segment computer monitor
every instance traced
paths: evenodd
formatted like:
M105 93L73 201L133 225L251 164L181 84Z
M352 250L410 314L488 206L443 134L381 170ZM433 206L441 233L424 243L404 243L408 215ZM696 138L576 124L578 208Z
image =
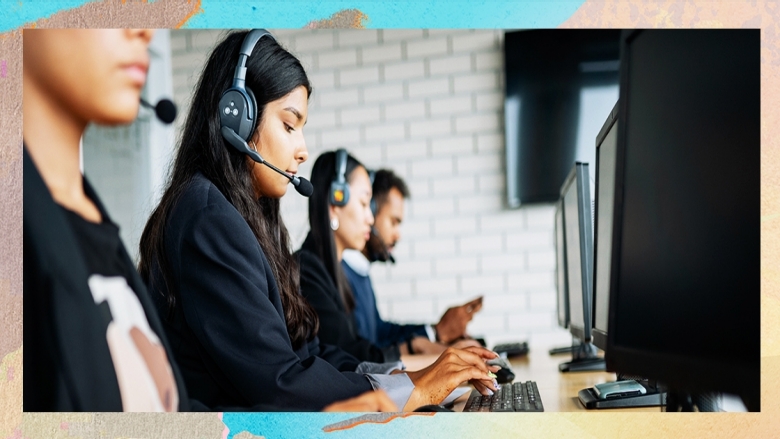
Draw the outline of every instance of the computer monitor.
M579 343L572 347L572 361L560 364L559 368L562 372L600 370L604 369L603 359L597 357L595 348L591 342L591 329L593 257L593 237L589 171L587 163L576 162L562 185L560 195L563 208L563 227L565 239L565 260L569 315L569 331Z
M669 386L667 410L692 409L677 396L716 392L739 394L749 411L760 411L760 139L760 31L756 29L709 29L705 30L645 30L624 32L621 50L620 119L617 143L609 313L606 356L609 369L657 379Z
M618 104L616 103L596 138L596 181L594 245L593 323L592 332L593 342L599 349L607 350L607 338L609 303L609 281L611 265L611 251L612 227L614 204L614 188L616 157Z
M570 314L569 309L568 286L566 263L566 251L563 202L561 197L556 203L555 222L555 230L556 266L556 305L558 325L565 329L569 329ZM554 347L549 350L549 355L567 354L571 353L575 342L574 340L572 344L560 347Z
M555 220L555 236L556 258L556 281L557 317L559 326L567 329L569 326L569 315L568 292L566 265L566 254L565 235L563 213L563 203L561 199L556 203Z
M566 268L569 297L569 329L572 335L583 342L591 342L591 314L593 238L591 217L588 163L576 162L563 184L561 194L564 210L564 225L566 240Z
M594 224L593 311L592 328L593 344L602 350L607 350L607 341L609 309L609 285L611 266L612 221L613 221L618 123L618 103L616 103L596 137L596 166ZM613 393L607 398L601 397L601 390L594 387L582 389L578 394L579 401L588 409L599 409L660 406L665 404L666 394L657 382L637 376L627 376L617 370L617 382L601 384L623 386L620 392Z

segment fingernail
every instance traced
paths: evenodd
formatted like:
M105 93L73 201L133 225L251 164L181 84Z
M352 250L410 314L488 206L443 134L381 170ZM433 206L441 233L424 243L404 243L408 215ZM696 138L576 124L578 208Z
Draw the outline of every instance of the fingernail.
M493 383L494 387L498 388L499 385L498 384L496 379L493 379Z
M491 389L487 388L486 390L489 395L489 396L493 396L494 394L494 393Z

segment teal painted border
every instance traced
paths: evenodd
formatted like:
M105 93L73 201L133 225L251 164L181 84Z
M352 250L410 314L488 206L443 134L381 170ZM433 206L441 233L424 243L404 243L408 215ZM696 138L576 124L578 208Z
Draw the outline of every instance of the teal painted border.
M336 12L347 9L358 9L369 18L363 24L370 28L554 28L570 17L585 1L579 0L553 1L524 0L508 1L417 0L385 1L373 0L351 1L344 0L326 1L293 0L289 1L266 0L244 1L202 0L201 7L203 12L197 14L186 23L186 28L241 28L256 27L279 28L302 28L312 21L328 18ZM47 1L21 0L0 0L0 32L6 32L42 18L46 18L59 11L75 8L93 0L69 0Z
M0 32L6 32L20 27L27 23L33 22L42 18L47 18L55 13L63 10L72 9L95 0L59 0L55 1L15 0L0 0Z
M386 423L363 423L348 429L327 432L323 431L323 427L362 416L362 413L223 413L223 423L230 429L226 439L234 439L239 433L248 432L254 436L275 439L321 438L326 439L400 438L450 439L460 437L488 438L493 437L523 437L516 427L524 423L529 427L544 423L544 414L535 413L531 414L509 413L505 414L465 413L454 413L414 414L406 417L393 419Z
M221 0L203 0L202 7L205 13L195 15L185 26L189 28L257 27L278 28L301 28L312 21L327 18L339 11L347 9L358 9L369 17L363 24L369 28L541 28L555 27L570 17L584 2L579 0L559 1L453 1L441 0L419 1L323 1L319 2L299 1L284 2L268 1L248 1L227 5Z

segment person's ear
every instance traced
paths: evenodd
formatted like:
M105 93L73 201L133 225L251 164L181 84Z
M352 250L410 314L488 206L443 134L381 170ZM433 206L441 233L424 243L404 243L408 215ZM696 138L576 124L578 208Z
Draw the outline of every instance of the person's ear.
M331 229L334 232L338 230L340 225L339 217L340 209L339 207L330 205L329 208L329 221Z
M333 221L334 218L339 219L342 209L341 207L337 206L329 205L329 219Z

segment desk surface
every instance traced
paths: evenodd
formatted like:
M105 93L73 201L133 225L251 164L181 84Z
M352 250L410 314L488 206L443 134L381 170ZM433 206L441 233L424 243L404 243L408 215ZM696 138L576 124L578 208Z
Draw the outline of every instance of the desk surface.
M548 350L536 348L531 350L527 356L509 358L515 381L536 381L545 411L546 412L563 412L582 411L586 410L578 400L578 392L583 389L592 387L596 384L615 381L616 377L614 373L608 372L573 372L561 373L558 369L558 365L571 359L571 354L549 355ZM434 362L438 356L428 355L402 356L403 363L411 370L418 370ZM642 411L661 412L661 407L645 407L641 408L597 410L600 411ZM464 396L458 400L455 406L455 411L462 411L468 396Z

